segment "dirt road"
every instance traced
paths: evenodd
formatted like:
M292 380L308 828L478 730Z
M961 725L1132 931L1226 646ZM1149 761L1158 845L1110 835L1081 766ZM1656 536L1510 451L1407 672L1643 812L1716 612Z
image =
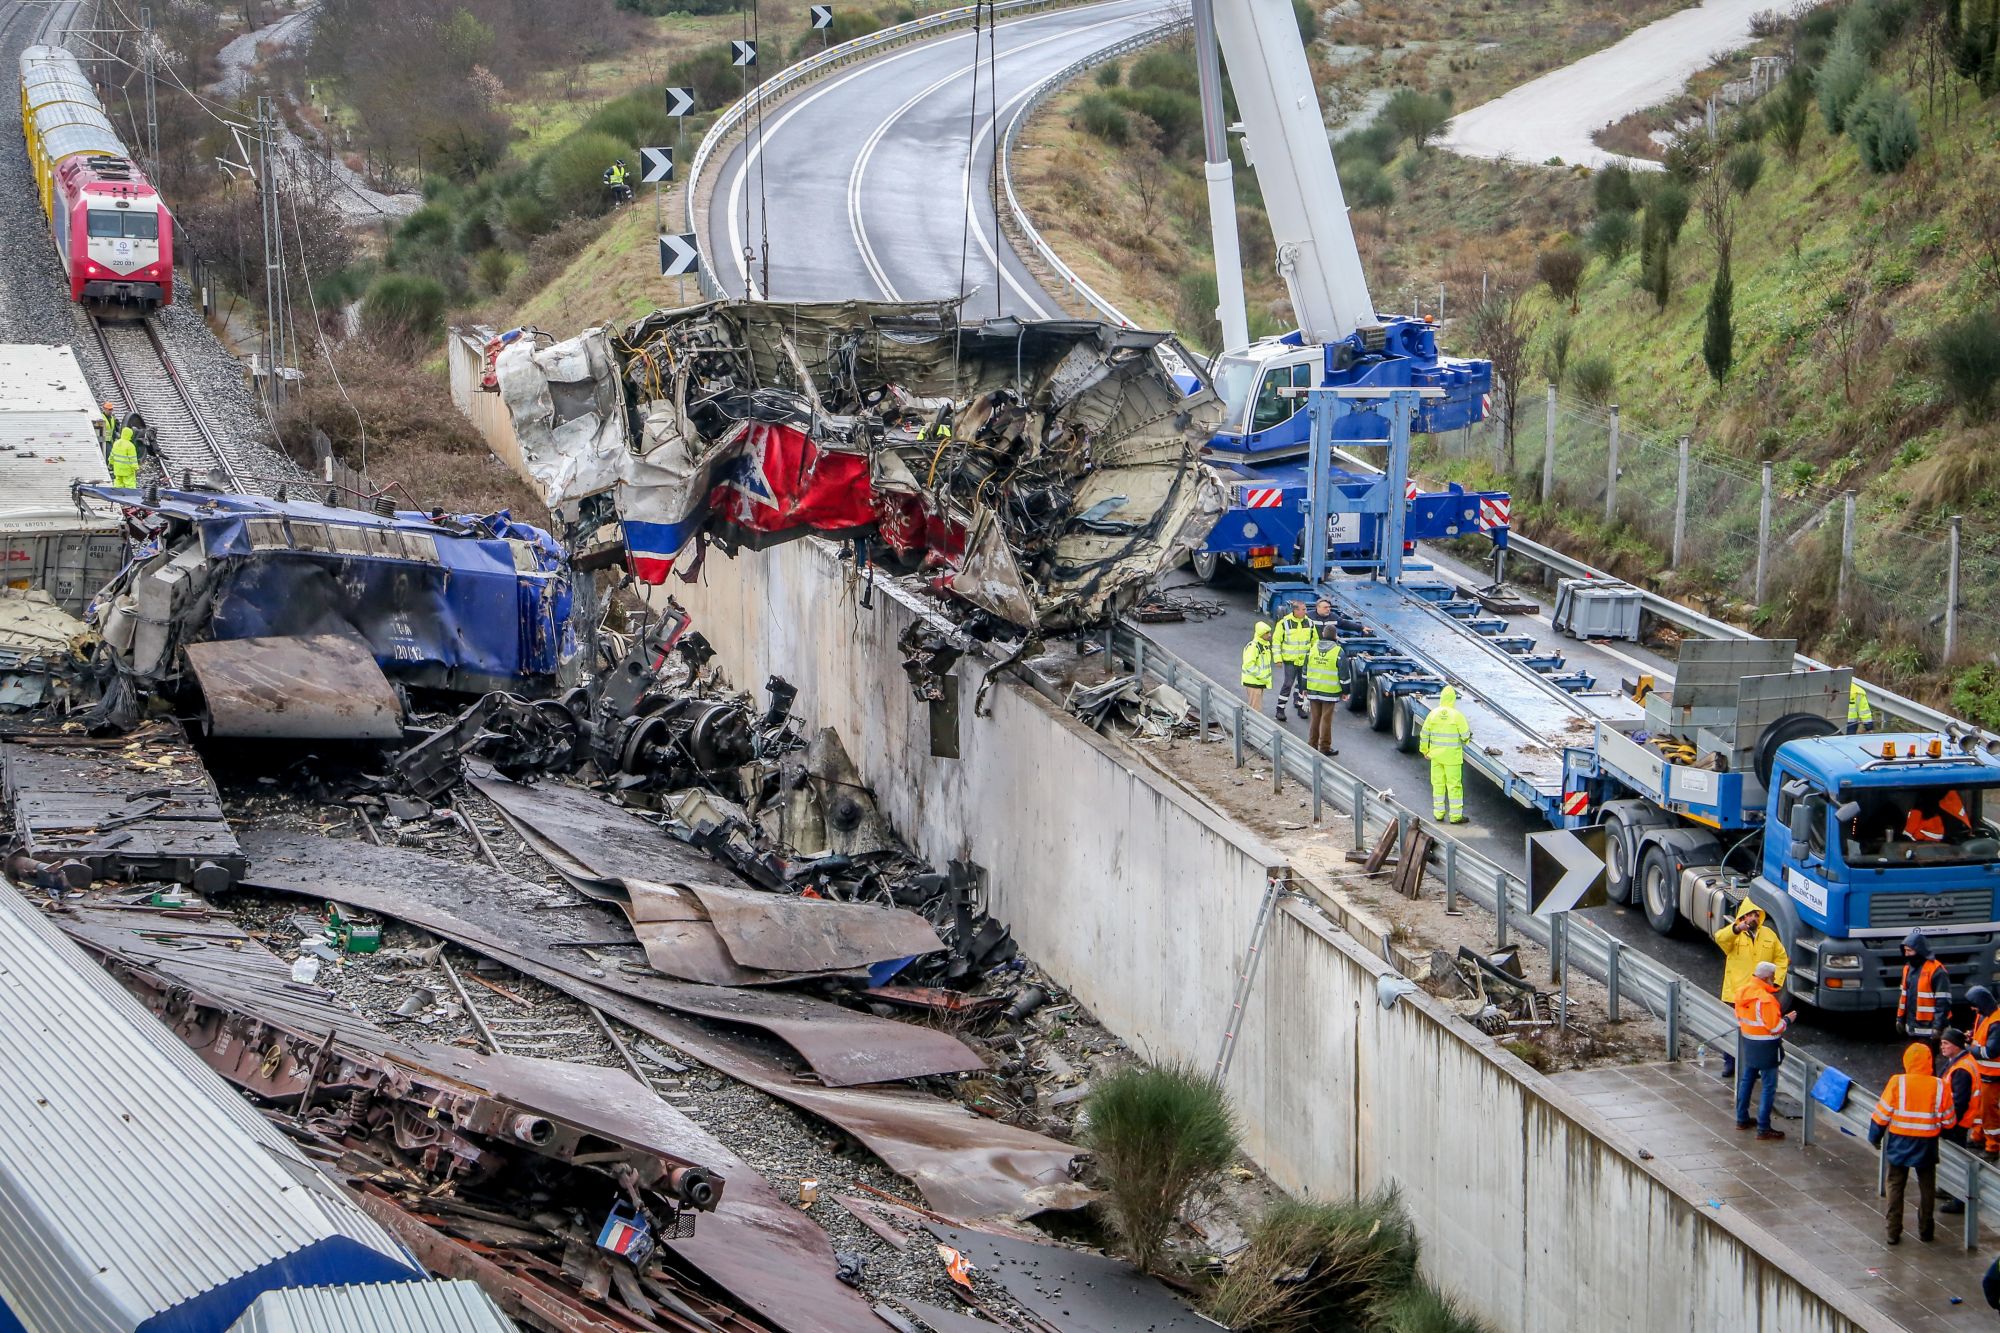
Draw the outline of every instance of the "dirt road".
M1632 113L1666 101L1678 93L1692 75L1722 55L1748 44L1752 14L1772 8L1771 0L1709 0L1637 30L1615 44L1518 87L1454 118L1446 133L1443 146L1467 156L1538 164L1558 157L1563 164L1598 166L1615 160L1654 170L1659 164L1608 152L1592 143L1592 134Z

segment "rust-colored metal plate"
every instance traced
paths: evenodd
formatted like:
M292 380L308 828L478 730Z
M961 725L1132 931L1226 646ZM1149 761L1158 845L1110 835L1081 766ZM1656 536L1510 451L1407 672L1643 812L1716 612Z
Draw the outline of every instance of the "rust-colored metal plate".
M589 960L578 949L553 947L563 941L616 939L633 935L614 908L585 906L559 912L534 911L535 887L497 872L404 850L280 830L246 830L242 836L254 866L246 881L253 886L342 902L364 911L395 917L519 968L530 960L571 982L588 981L639 1000L704 1018L762 1029L794 1048L825 1083L837 1087L984 1068L977 1053L953 1036L936 1028L884 1019L809 996L688 984L640 973L614 971L601 979L588 977Z
M400 701L365 640L349 635L321 634L295 637L252 638L191 643L185 649L208 707L208 730L212 735L244 738L377 740L396 741L402 737Z
M837 902L755 890L725 888L708 883L688 886L702 904L732 959L742 966L768 970L809 971L862 969L874 963L932 953L945 947L928 922L911 911L868 904Z

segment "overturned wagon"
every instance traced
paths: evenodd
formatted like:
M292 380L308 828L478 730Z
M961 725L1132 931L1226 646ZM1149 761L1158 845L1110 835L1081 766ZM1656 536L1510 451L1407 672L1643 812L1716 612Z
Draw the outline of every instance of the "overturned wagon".
M1064 629L1104 617L1135 599L1149 580L1199 546L1221 508L1221 489L1199 460L1218 408L1205 383L1188 394L1173 372L1189 363L1166 336L1086 321L957 321L957 306L868 303L793 305L724 301L648 315L621 332L599 327L560 344L520 337L500 352L495 371L528 463L577 544L615 523L632 570L650 583L700 559L706 545L759 547L815 531L865 538L869 552L930 574L937 589L1024 630Z

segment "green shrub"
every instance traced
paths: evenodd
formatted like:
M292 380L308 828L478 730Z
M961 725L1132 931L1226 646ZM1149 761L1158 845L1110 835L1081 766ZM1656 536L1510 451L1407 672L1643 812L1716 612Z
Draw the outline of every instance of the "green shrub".
M1989 308L1944 326L1931 335L1927 349L1929 362L1953 403L1963 409L1968 418L1979 422L1990 418L2000 397L2000 312Z
M387 273L379 277L364 298L362 312L363 328L372 336L387 343L414 346L441 336L447 297L444 287L434 279L403 274Z
M1867 57L1849 41L1843 39L1837 43L1817 72L1815 79L1819 109L1826 128L1830 134L1840 134L1844 128L1848 111L1867 86L1870 78Z
M1376 1333L1486 1333L1487 1326L1466 1311L1453 1299L1444 1295L1428 1282L1419 1278L1396 1295L1376 1305L1370 1327Z
M1381 120L1366 128L1344 136L1333 145L1336 161L1344 164L1351 160L1365 157L1385 166L1395 157L1400 140L1394 128Z
M726 44L704 48L669 65L667 84L691 88L701 110L708 111L719 110L738 98L742 91L742 71L732 65L729 49ZM727 12L735 12L737 0L728 0Z
M1280 1200L1253 1226L1248 1245L1213 1291L1208 1310L1211 1317L1239 1333L1303 1333L1371 1327L1370 1312L1389 1303L1416 1282L1420 1243L1393 1190L1345 1203Z
M1677 244L1691 206L1691 195L1684 185L1670 177L1663 177L1653 189L1646 206L1647 214L1659 217L1668 244Z
M1449 104L1442 97L1410 88L1401 88L1391 95L1379 114L1381 122L1391 127L1398 136L1409 141L1421 151L1443 130L1451 115Z
M507 198L501 208L501 222L509 232L517 238L528 239L544 234L554 226L555 213L541 197L530 189Z
M1739 194L1746 195L1753 189L1761 177L1765 159L1762 150L1753 144L1746 143L1738 146L1731 151L1724 163L1724 170L1729 183Z
M1770 135L1788 162L1795 162L1801 147L1808 117L1808 98L1801 84L1788 80L1781 90L1771 96L1766 114Z
M1615 394L1616 380L1615 368L1609 358L1599 354L1574 358L1570 366L1570 388L1587 403L1602 404L1610 402Z
M1702 350L1704 362L1712 378L1719 384L1724 380L1733 363L1733 284L1728 265L1723 263L1712 286L1707 309Z
M1090 93L1086 98L1100 96L1113 98L1128 111L1145 116L1158 130L1158 147L1165 153L1173 155L1199 141L1202 125L1199 101L1194 95L1156 86L1131 86L1104 94Z
M1130 142L1132 136L1130 118L1123 105L1108 92L1090 92L1077 102L1077 120L1087 132L1108 143L1121 146Z
M573 213L592 217L607 210L610 201L602 180L603 172L619 157L636 170L636 155L630 146L604 133L580 132L565 139L542 156L536 188L542 199L558 214Z
M1616 263L1630 248L1634 232L1634 225L1630 214L1625 212L1607 212L1600 215L1593 224L1590 233L1590 245L1611 263Z
M1108 61L1099 66L1094 76L1094 81L1097 87L1107 89L1119 87L1121 80L1121 68L1115 61Z
M1385 209L1395 200L1394 186L1381 166L1369 158L1360 158L1339 169L1343 192L1350 206L1359 209Z
M1847 128L1865 165L1876 174L1899 172L1913 158L1920 144L1917 118L1906 96L1883 83L1875 83L1858 97L1848 111Z
M1174 325L1193 346L1206 351L1221 350L1221 331L1217 311L1219 296L1217 281L1212 265L1199 265L1182 273L1177 284L1177 296Z
M878 31L883 25L882 20L875 14L859 8L836 7L831 25L823 30L809 30L793 42L791 58L795 61L819 52L824 48L838 45Z
M1153 87L1198 96L1199 87L1198 76L1191 53L1184 53L1174 48L1155 48L1140 56L1134 63L1127 83L1133 87Z
M1197 1192L1209 1188L1238 1152L1236 1117L1219 1083L1190 1063L1162 1067L1125 1069L1100 1082L1087 1099L1085 1138L1105 1182L1111 1220L1133 1262L1143 1269L1151 1268L1180 1211Z
M1671 242L1667 239L1663 218L1649 210L1644 219L1642 241L1642 261L1640 267L1640 286L1654 298L1657 309L1664 310L1669 302L1671 290Z
M416 244L448 242L452 237L456 220L449 208L442 204L428 203L409 214L397 229L395 238L398 242Z
M463 253L476 254L493 246L496 242L495 231L485 209L471 209L462 214L455 232L454 246Z
M505 291L516 269L516 262L505 250L495 247L483 250L478 255L472 267L472 278L484 292L498 296Z
M589 118L582 127L582 131L607 135L628 146L628 161L635 161L638 147L671 144L675 141L677 127L666 113L663 94L656 88L641 93L629 94L612 101Z
M1642 203L1636 181L1630 169L1622 164L1612 163L1601 168L1594 174L1593 187L1595 208L1599 214L1630 213L1639 208Z
M1583 274L1587 266L1587 257L1582 249L1572 241L1564 240L1541 252L1535 262L1535 276L1549 287L1552 295L1574 312Z
M1541 365L1544 379L1548 384L1561 385L1566 378L1573 342L1573 329L1569 322L1565 321L1551 327L1542 351Z
M2000 728L2000 668L1989 662L1979 662L1958 670L1952 682L1951 703L1954 712L1977 725L1991 729Z
M1309 46L1316 40L1319 34L1320 22L1318 10L1311 0L1293 0L1295 19L1301 39Z

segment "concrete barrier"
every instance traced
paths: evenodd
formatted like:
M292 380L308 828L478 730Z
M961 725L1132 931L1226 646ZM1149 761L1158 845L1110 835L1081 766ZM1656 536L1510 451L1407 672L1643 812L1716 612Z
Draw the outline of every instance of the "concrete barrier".
M1632 1141L1419 991L1383 1010L1376 983L1394 971L1315 907L1325 886L1282 901L1274 914L1228 1078L1250 1154L1287 1191L1336 1198L1395 1184L1423 1235L1429 1275L1500 1329L1836 1330L1883 1327L1870 1311L1759 1228L1706 1202L1680 1173L1640 1158ZM1269 876L1291 874L1274 851L1018 681L998 680L987 693L989 716L973 714L985 663L959 663L957 722L915 698L898 670L897 638L922 609L895 589L877 585L870 611L860 608L851 568L832 544L810 539L735 559L711 558L698 585L672 585L735 682L756 686L774 672L798 685L800 715L837 729L898 830L932 859L969 858L987 869L990 905L1032 956L1118 1034L1150 1058L1214 1062L1230 1017L1237 975Z
M498 393L480 390L484 369L484 348L493 331L484 329L462 330L454 328L448 331L445 346L451 394L454 405L470 421L494 454L520 476L537 496L542 494L541 484L529 470L505 404Z

